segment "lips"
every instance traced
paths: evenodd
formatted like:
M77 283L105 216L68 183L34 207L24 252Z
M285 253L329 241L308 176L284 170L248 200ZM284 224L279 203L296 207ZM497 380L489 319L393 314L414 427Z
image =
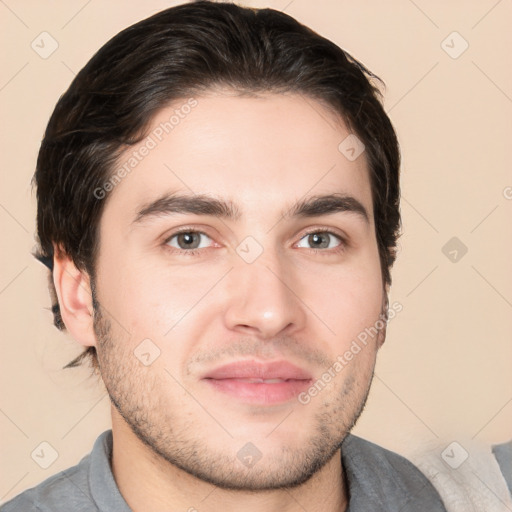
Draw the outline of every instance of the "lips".
M286 361L280 361L265 363L259 363L255 361L238 361L217 368L207 373L202 379L214 379L218 380L227 379L233 379L244 380L251 379L255 382L259 382L278 379L279 381L298 380L311 380L312 376L307 371L296 366Z
M255 361L240 361L219 367L207 373L201 378L213 390L232 397L242 402L267 406L280 404L294 399L312 383L312 376L306 371L286 361L280 361L269 363L259 363Z

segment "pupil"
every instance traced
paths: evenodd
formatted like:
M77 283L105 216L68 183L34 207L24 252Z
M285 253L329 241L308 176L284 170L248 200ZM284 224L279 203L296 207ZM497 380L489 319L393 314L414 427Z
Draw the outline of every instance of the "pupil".
M315 234L310 235L311 243L316 246L318 247L322 247L324 248L328 246L328 242L326 242L326 237L324 237L317 233L313 233ZM321 240L324 239L323 241Z
M186 247L190 248L194 241L194 237L198 237L196 233L184 233L179 236L179 237Z

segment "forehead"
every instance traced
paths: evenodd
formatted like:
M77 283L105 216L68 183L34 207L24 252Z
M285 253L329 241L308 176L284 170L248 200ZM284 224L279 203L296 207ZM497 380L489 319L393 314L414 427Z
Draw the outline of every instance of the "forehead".
M343 151L344 143L350 133L342 118L314 99L297 94L263 94L256 97L241 96L224 91L175 101L154 116L144 139L121 155L113 172L124 169L114 186L106 208L122 209L134 217L138 208L166 192L177 191L193 194L210 194L217 197L229 198L239 204L242 212L263 215L262 208L268 213L280 211L283 204L309 195L341 193L357 197L371 213L371 190L365 154L350 160Z

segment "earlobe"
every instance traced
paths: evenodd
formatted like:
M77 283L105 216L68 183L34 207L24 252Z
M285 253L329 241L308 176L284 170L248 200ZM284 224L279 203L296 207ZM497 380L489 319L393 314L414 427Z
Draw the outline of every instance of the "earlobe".
M383 327L379 329L377 340L377 348L380 349L384 343L386 338L386 331L387 327L386 320L382 318L381 319L383 323L384 321L384 325Z
M56 249L54 258L53 279L58 299L62 319L67 329L76 341L85 347L92 346L96 346L96 340L93 325L93 303L89 276L86 272L78 269L68 255Z

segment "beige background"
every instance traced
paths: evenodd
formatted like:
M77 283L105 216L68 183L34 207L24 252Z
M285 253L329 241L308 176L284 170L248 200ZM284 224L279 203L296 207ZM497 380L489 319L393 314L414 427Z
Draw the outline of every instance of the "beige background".
M510 65L512 3L506 0L456 1L397 0L389 1L290 0L254 1L243 4L283 10L343 47L383 78L387 85L385 105L398 132L403 152L403 231L390 301L401 302L403 310L390 324L387 342L381 352L368 405L354 432L406 455L432 441L447 445L450 441L496 443L512 438L511 320L512 302L512 244L510 222L512 207L512 75ZM0 291L2 350L0 417L1 459L0 500L4 501L74 463L90 450L97 435L109 427L109 401L102 386L87 378L87 371L60 369L80 350L73 340L52 327L44 268L29 255L34 245L35 200L30 184L40 140L53 107L74 76L98 48L121 29L176 2L157 0L138 2L91 0L69 1L0 0L0 29L3 49L0 84L1 131L2 135L0 213L2 236ZM60 46L48 59L42 59L31 47L31 43L42 32L47 30ZM59 455L50 467L42 470L30 455L45 440ZM468 253L453 263L441 250L454 235L468 248ZM457 59L451 57L465 45L455 31L470 45Z

